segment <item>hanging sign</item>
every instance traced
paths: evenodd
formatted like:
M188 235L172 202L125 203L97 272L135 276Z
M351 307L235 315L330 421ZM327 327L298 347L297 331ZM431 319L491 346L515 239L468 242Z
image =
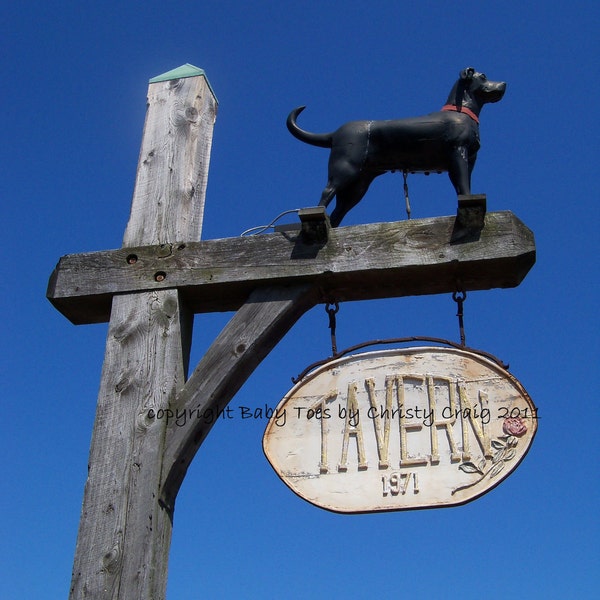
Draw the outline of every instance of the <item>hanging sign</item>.
M496 486L516 468L528 451L537 430L537 411L526 391L514 377L493 361L473 352L451 348L428 347L378 351L341 358L324 365L300 381L277 406L277 414L286 417L270 421L264 434L263 447L267 458L279 477L300 497L320 507L338 512L369 512L458 505L474 499Z

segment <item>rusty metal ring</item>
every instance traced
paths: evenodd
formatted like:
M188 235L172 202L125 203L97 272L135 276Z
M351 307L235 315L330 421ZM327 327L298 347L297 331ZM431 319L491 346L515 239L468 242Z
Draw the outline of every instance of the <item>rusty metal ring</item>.
M339 310L339 304L338 302L332 303L328 302L325 306L325 311L329 314L336 314ZM334 308L329 308L331 306Z

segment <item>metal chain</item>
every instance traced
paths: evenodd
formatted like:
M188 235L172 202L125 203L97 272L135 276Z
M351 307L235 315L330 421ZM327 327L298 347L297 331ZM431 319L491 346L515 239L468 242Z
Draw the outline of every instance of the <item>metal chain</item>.
M464 327L464 319L463 321L464 311L463 305L467 296L466 292L455 292L452 294L452 298L457 304L458 309L457 314L459 325L461 346L466 346L466 341Z
M339 310L339 303L335 302L336 303L326 303L325 309L328 314L329 318L329 324L328 326L331 332L332 356L336 357L337 353L336 328L336 315Z
M404 188L404 192L406 207L407 219L410 220L411 218L411 209L409 197L409 193L407 181L408 171L404 170L403 172Z

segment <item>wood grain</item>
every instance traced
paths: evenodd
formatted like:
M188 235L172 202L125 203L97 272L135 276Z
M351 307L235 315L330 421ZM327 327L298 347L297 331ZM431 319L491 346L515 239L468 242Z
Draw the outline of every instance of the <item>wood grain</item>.
M149 246L67 256L60 260L49 282L48 297L55 307L76 324L107 321L112 295L143 290L179 289L193 312L238 310L255 287L308 283L323 290L325 297L345 301L454 292L459 286L466 291L518 286L535 261L535 244L532 232L511 212L487 213L485 226L478 239L458 244L451 241L455 217L445 217L345 227L330 231L329 241L323 246L304 244L298 234L278 233L255 236Z
M164 289L131 292L113 297L101 383L90 453L89 466L75 556L70 598L140 600L165 598L173 514L159 501L166 422L147 418L150 412L168 408L185 382L191 335L192 319L177 290ZM125 232L124 245L160 244L176 239L196 242L200 237L209 152L216 104L203 76L149 84L148 110L130 218Z
M200 239L202 226L209 162L217 104L204 77L189 77L149 85L148 108L140 154L130 217L123 239L123 247L145 244L160 244L178 241L194 241Z

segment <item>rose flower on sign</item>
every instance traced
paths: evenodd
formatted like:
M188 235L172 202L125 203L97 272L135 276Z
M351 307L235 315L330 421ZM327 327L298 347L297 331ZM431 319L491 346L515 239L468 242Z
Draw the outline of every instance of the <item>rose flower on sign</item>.
M506 418L503 424L503 432L510 436L520 437L524 435L527 431L527 426L521 418L508 417L510 418Z

